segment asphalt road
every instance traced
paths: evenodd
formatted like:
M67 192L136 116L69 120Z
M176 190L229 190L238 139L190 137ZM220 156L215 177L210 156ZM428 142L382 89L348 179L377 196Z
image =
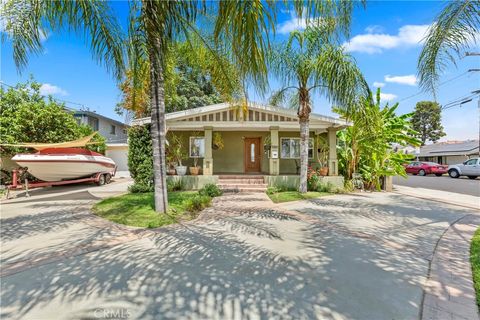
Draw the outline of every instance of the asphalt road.
M455 179L451 178L448 176L437 177L433 175L423 176L415 176L409 175L407 179L400 177L394 177L393 180L394 185L400 185L404 186L439 190L458 193L476 196L480 196L480 178L473 180L463 177Z

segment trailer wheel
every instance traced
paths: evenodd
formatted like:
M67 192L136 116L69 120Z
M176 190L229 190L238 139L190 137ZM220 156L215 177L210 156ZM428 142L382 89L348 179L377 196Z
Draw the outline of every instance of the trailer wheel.
M107 184L111 183L111 179L112 177L110 173L106 173L105 176L105 183Z
M97 182L95 183L99 186L101 186L105 184L106 180L105 174L101 174L99 177Z

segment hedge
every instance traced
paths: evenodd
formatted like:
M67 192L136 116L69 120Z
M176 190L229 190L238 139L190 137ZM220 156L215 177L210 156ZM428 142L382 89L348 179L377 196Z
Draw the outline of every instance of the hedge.
M144 190L142 192L153 191L153 155L151 138L150 133L150 125L146 125L142 126L135 126L130 128L128 132L129 143L128 160L128 165L131 177L133 178L135 187L131 188L131 191L138 190Z

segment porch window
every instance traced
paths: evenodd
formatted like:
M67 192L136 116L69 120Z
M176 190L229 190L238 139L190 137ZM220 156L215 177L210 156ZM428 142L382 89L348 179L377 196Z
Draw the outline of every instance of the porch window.
M284 159L299 159L300 157L300 138L281 138L281 158ZM313 138L309 138L308 158L312 159L313 157Z
M205 141L204 137L190 137L189 152L189 156L192 158L203 158L205 154Z

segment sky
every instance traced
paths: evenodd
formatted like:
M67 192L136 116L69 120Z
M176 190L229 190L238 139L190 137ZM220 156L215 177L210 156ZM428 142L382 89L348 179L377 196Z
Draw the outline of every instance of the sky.
M399 101L398 114L412 112L416 103L423 100L434 100L430 93L422 93L418 85L416 75L416 66L425 31L446 3L438 1L369 1L365 8L357 7L352 18L351 36L348 42L344 43L345 48L354 58L372 88L380 87L382 91L382 102L391 104ZM113 109L120 99L120 92L114 79L103 66L94 61L84 39L76 34L65 31L61 33L48 34L43 38L44 52L38 55L31 55L27 67L19 73L14 64L11 43L7 41L1 43L0 78L2 82L11 85L27 80L31 75L42 84L42 93L60 99L68 101L67 106L78 108L84 107L101 114L122 121ZM442 106L463 97L480 88L480 72L467 72L467 70L480 67L480 56L470 56L458 60L456 65L449 66L441 78L441 82L445 82L438 90L437 100ZM479 125L478 98L468 103L442 111L442 123L447 134L442 140L455 140L478 139ZM274 41L285 41L290 31L305 28L305 20L284 9L279 16ZM335 115L331 110L331 103L316 95L313 100L313 112L328 115ZM126 25L128 2L115 1L112 6L121 23ZM251 89L250 99L259 102L268 101L268 94L262 98ZM272 91L279 88L281 83L272 78L270 85ZM471 50L479 52L480 48L476 47Z

